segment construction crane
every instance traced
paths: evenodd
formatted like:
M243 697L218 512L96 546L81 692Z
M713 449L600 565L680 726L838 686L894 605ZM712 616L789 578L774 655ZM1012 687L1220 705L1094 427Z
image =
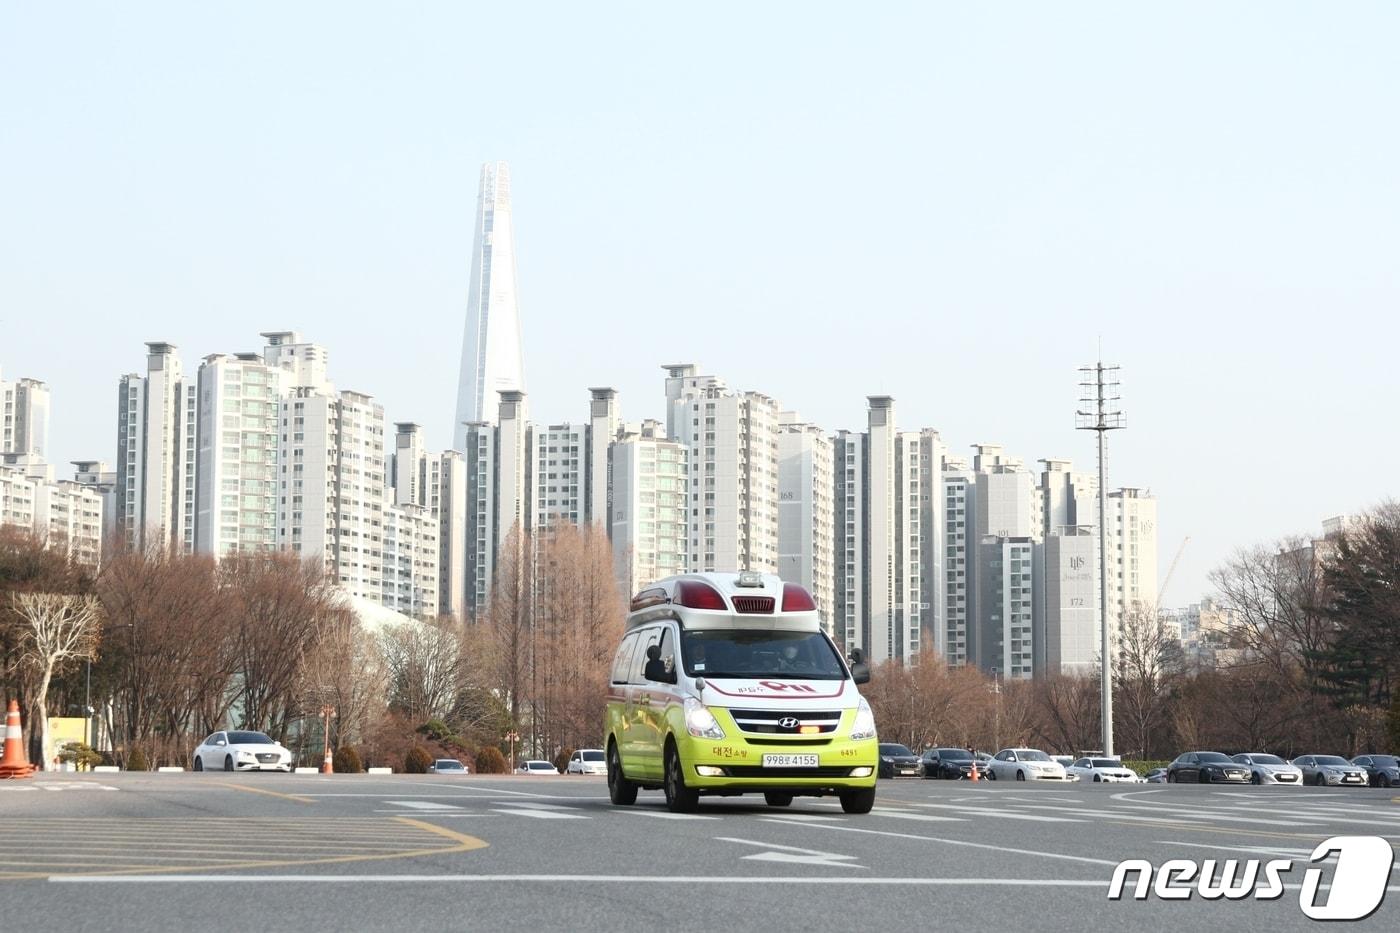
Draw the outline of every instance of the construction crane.
M1178 548L1160 587L1157 604L1160 607L1166 590L1177 567L1186 546L1190 539L1189 534L1183 540Z

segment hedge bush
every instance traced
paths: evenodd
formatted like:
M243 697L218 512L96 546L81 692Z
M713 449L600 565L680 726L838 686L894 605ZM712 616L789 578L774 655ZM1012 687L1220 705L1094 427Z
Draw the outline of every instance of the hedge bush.
M351 746L338 747L333 754L333 768L336 773L363 773L363 768L361 760L355 748Z
M150 771L148 762L142 750L138 747L133 749L127 757L126 770L131 771Z
M505 774L510 771L504 756L498 749L492 746L485 746L478 751L475 760L475 773L480 774Z
M1158 768L1165 768L1171 762L1164 760L1124 760L1122 763L1124 767L1128 768L1136 772L1140 776L1145 776L1148 771Z
M574 752L574 749L566 748L556 755L552 762L557 770L562 774L567 773L567 765Z
M406 753L404 763L404 773L421 774L427 773L427 768L433 763L433 759L426 749L415 745Z

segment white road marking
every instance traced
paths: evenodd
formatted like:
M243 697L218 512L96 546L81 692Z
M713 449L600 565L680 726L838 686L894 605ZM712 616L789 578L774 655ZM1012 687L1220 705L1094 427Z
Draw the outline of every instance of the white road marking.
M1177 841L1158 842L1154 844L1184 846L1236 853L1245 853L1252 856L1274 856L1299 860L1308 860L1312 853L1311 849L1276 848L1272 847L1248 845L1244 846L1220 846L1188 842ZM1392 870L1400 873L1400 865L1394 865Z
M395 806L424 811L440 811L444 810L449 811L459 810L462 808L452 805L427 801L411 800L394 800L389 802Z
M887 808L875 807L872 812L878 815L892 818L923 822L965 822L965 819L958 817L948 817Z
M942 886L1051 887L1096 888L1107 890L1108 880L1092 880L993 878L963 878L800 876L700 876L666 875L660 876L537 874L465 875L283 875L171 874L163 875L84 876L80 875L52 876L47 879L50 883L67 884L214 883L232 884L305 883L353 884L380 883L466 884L475 883L509 883L658 884L819 885Z
M95 783L75 781L71 782L41 782L31 786L48 791L81 790L91 790L114 791L119 790L116 787Z
M842 822L846 821L841 817L813 814L789 813L784 815L784 820L827 822Z
M906 833L864 829L850 826L825 823L810 823L790 821L784 819L768 817L763 820L770 822L782 823L789 825L907 839L938 842L949 845L990 850L1001 853L1008 853L1116 867L1116 861L1058 853L1010 848L1005 846Z
M493 808L493 812L506 815L523 816L539 819L591 819L574 812L575 808L534 802L518 801L512 801L509 808Z
M980 808L975 807L943 804L917 804L917 806L934 809L943 809L995 818L1010 819L1039 822L1074 823L1085 822L1085 820L1067 817L1056 817L1022 813L1015 811L996 810L984 807Z
M1265 819L1236 816L1215 811L1195 809L1195 810L1161 804L1153 805L1124 803L1122 807L1127 809L1142 810L1165 814L1174 814L1207 821L1244 823L1258 825L1293 827L1314 827L1322 824L1298 820L1285 820Z
M740 857L745 860L765 861L830 867L866 869L855 863L855 856L845 855L732 837L715 837L720 841L763 848L763 852Z
M1214 808L1222 810L1286 815L1337 823L1351 823L1400 829L1400 822L1380 818L1383 814L1373 811L1370 819L1337 816L1308 808L1286 809L1249 806L1228 806L1214 805ZM1352 812L1348 809L1340 812Z
M1108 882L1103 880L992 878L967 878L799 876L702 876L548 875L511 874L493 875L297 875L163 874L159 875L72 875L47 877L47 882L57 884L315 884L430 884L517 883L646 884L783 885L848 886L861 885L925 887L1005 887L1020 888L1051 887L1108 889ZM1285 891L1301 890L1301 884L1284 884ZM1400 892L1400 885L1387 886L1387 893ZM1330 884L1322 883L1318 890L1330 890Z
M722 817L696 814L672 813L665 811L638 809L617 809L609 812L673 820L718 820Z

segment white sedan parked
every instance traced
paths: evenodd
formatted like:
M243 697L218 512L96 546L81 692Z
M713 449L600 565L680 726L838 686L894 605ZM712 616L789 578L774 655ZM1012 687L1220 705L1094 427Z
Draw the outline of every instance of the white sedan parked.
M559 776L559 771L551 762L542 760L526 760L519 768L515 769L515 774L534 775L550 775Z
M1251 767L1251 782L1256 785L1265 784L1277 784L1302 786L1302 769L1275 755L1263 753L1243 753L1232 756L1233 761Z
M988 777L993 780L1066 780L1066 772L1063 766L1053 760L1044 752L1036 749L1018 748L1000 750L990 761Z
M193 771L217 770L232 771L266 770L291 771L293 767L292 752L263 733L248 731L222 731L211 734L194 750Z
M1097 782L1140 783L1142 780L1136 772L1124 766L1119 758L1082 758L1075 761L1066 769L1069 776L1076 776L1080 782Z
M605 755L603 751L598 749L581 749L575 751L569 759L566 769L566 774L603 775L607 774Z

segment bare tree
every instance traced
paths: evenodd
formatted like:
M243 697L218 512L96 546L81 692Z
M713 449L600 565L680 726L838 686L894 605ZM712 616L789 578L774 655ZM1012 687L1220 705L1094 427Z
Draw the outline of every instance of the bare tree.
M376 638L364 629L351 611L332 613L320 639L307 653L301 678L303 688L302 707L312 714L323 705L331 705L338 713L331 723L333 744L338 747L363 742L386 708L388 677L384 658Z
M300 677L306 658L336 618L338 599L318 560L303 561L289 554L239 554L225 557L220 565L220 583L234 614L232 636L236 674L237 703L245 727L285 738L290 722L299 715L298 700L302 694Z
M37 727L42 737L42 762L45 770L52 770L54 752L47 724L49 687L55 672L76 660L91 659L95 654L99 636L100 606L95 597L42 593L17 593L12 595L12 606L22 625L19 641L22 662L30 665L37 671L38 683L36 688L31 730Z
M1136 602L1123 615L1118 634L1114 695L1115 727L1120 727L1124 746L1132 754L1147 755L1158 738L1158 731L1166 722L1167 707L1163 700L1168 687L1181 671L1179 643L1167 635L1155 608Z
M386 665L390 705L405 716L410 723L420 723L429 719L446 717L450 712L463 685L464 662L463 647L455 621L447 617L433 622L406 623L385 629L381 634L379 644Z
M1271 547L1261 546L1239 550L1231 560L1210 575L1221 596L1222 602L1239 616L1238 637L1247 652L1272 667L1277 674L1285 676L1292 667L1303 670L1308 686L1317 683L1320 656L1328 644L1333 627L1322 609L1327 603L1326 586L1319 556L1309 539L1295 537L1283 539Z
M157 546L149 550L118 553L107 562L97 580L97 593L104 609L103 654L93 673L96 681L105 685L108 698L106 727L123 757L139 745L162 760L180 761L190 747L193 733L203 734L222 724L234 694L230 686L234 666L231 651L229 606L218 585L216 565L208 556L174 554Z

